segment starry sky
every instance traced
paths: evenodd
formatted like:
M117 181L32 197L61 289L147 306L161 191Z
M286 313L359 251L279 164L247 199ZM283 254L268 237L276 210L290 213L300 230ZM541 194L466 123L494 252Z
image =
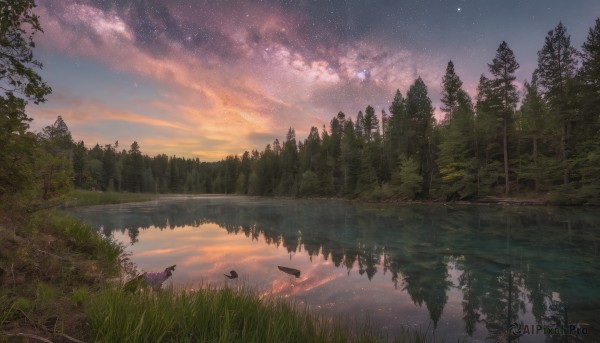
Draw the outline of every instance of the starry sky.
M294 127L298 138L304 139L312 126L320 128L341 110L353 118L368 105L373 105L378 113L388 108L397 88L404 94L417 77L423 77L434 105L439 108L441 81L448 61L452 60L466 90L474 97L479 76L486 72L500 42L507 41L521 66L517 73L517 86L530 77L537 64L537 51L542 47L545 35L561 21L566 26L573 45L579 49L596 17L600 17L600 0L344 0L337 1L279 0L253 1L149 0L38 0L37 12L45 33L37 36L36 57L45 65L40 75L54 88L45 105L28 105L28 113L34 120L31 128L38 130L52 123L58 115L62 115L76 140L84 140L87 147L119 141L121 148L127 148L136 139L143 152L152 155L163 153L212 161L253 149L261 150L276 138L283 139L289 127Z

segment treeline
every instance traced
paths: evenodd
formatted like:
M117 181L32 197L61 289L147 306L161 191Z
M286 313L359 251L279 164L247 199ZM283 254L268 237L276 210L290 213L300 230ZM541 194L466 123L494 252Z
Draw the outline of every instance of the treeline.
M474 100L464 91L452 61L448 63L442 86L442 109L446 117L438 124L425 82L419 77L404 95L398 89L387 113L384 109L379 116L370 105L353 118L341 112L332 118L328 128L312 127L306 140L297 139L291 127L282 143L278 139L261 151L246 152L241 156L229 156L220 162L202 163L197 159L186 159L161 155L150 157L142 154L136 142L127 150L118 151L118 144L86 149L82 141L72 146L74 179L76 187L138 192L184 192L298 196L344 196L374 199L390 198L419 199L467 199L489 195L542 194L553 193L564 203L592 203L600 200L600 19L597 19L580 51L574 48L562 23L549 32L538 55L538 67L519 93L515 84L515 73L519 65L507 43L502 42L488 68L488 75L481 74L477 96ZM59 128L64 124L60 118L53 126Z

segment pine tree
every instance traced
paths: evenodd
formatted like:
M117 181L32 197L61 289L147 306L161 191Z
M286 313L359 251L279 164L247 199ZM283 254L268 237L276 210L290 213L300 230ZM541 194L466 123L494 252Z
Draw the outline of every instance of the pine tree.
M341 159L343 179L343 188L342 193L346 195L354 194L356 187L360 165L360 146L359 137L355 134L354 125L351 119L347 119L345 124L341 144Z
M423 178L423 182L425 193L427 193L431 186L433 178L433 146L432 137L434 121L433 110L426 86L420 76L409 89L406 100L406 116L407 114L406 128L404 132L407 142L406 153L405 157L414 159L417 163L419 167L419 173Z
M581 71L586 84L593 88L595 94L600 97L600 18L595 19L595 26L589 29L588 35L586 41L583 43L581 56L582 58L582 66Z
M42 131L40 137L47 142L46 146L49 152L56 154L58 153L62 153L70 157L74 144L71 133L68 127L60 115L59 115L53 124L45 127Z
M342 140L345 122L345 114L341 111L330 121L330 130L331 134L328 146L328 155L332 159L333 167L332 184L333 182L333 192L339 196L343 187L343 176L341 156L341 142Z
M298 152L294 129L290 127L286 136L283 146L280 160L281 170L281 177L278 188L277 193L283 195L296 195L297 191L295 188L298 169ZM242 161L242 167L244 164ZM246 174L249 171L245 171Z
M505 195L508 195L510 191L509 176L508 136L509 132L509 128L512 124L513 116L518 99L516 88L513 83L516 78L514 74L520 65L516 62L513 51L509 48L507 42L502 42L497 50L496 55L491 64L488 64L489 70L494 77L492 83L495 91L501 100L501 106L499 116L502 121L503 155L504 173Z
M567 164L569 156L568 147L572 135L571 131L571 127L573 120L573 109L568 107L569 88L569 84L575 75L577 65L576 56L577 52L575 48L571 46L570 37L562 23L559 23L556 28L548 33L545 39L545 44L538 53L538 66L536 70L544 99L548 103L551 114L556 124L555 127L559 130L560 144L560 155L563 171L563 184L569 183L569 174Z
M407 142L407 138L405 132L408 125L406 113L406 106L400 90L397 90L391 105L390 105L389 109L391 117L390 120L390 148L392 152L392 158L391 165L396 165L401 155L406 155L407 153L406 149L408 145Z
M477 182L478 194L488 193L492 187L498 183L498 179L503 176L502 167L503 154L502 143L502 120L498 120L497 115L501 113L502 105L501 99L498 93L494 91L492 82L482 74L479 81L476 108L475 129L476 135L477 173Z
M461 89L457 90L457 99L456 106L453 111L453 115L443 128L439 154L437 161L439 168L442 181L441 191L447 200L459 199L463 199L475 196L477 193L476 174L477 176L474 128L474 111L471 99L466 92Z
M380 134L379 129L379 121L376 115L373 107L369 105L366 109L362 124L363 130L363 136L366 142L370 142L378 138Z
M453 62L449 61L447 65L446 72L442 80L442 96L441 101L443 105L440 109L445 112L445 116L444 121L446 122L451 121L455 110L458 106L458 93L461 89L463 83L455 72Z
M584 135L583 139L588 140L593 139L600 128L600 118L598 118L598 108L600 108L600 18L597 18L594 27L589 29L588 35L586 40L583 44L581 53L582 67L580 70L580 77L583 83L581 108L582 116L580 120L584 125L578 128L583 131Z
M357 116L354 129L355 134L358 139L358 141L361 145L362 147L362 144L365 138L364 135L364 116L362 111L359 111L357 115Z
M526 153L523 170L518 177L521 179L532 180L534 190L538 191L540 184L540 177L547 173L548 168L541 162L542 157L540 153L540 142L545 135L547 115L547 109L539 91L535 73L531 83L524 81L524 94L523 103L520 110L520 139L531 140L531 155Z

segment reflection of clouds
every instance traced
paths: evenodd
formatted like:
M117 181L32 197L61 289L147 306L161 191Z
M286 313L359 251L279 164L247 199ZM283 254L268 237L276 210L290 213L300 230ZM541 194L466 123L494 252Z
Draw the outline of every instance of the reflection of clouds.
M374 322L391 332L407 325L429 326L437 319L438 330L462 335L465 306L472 306L472 316L501 322L506 309L496 305L507 299L506 284L507 268L511 268L514 277L524 281L514 292L514 298L526 302L527 312L531 309L530 287L540 287L536 294L543 301L570 301L571 313L587 319L581 309L598 302L598 296L588 293L598 288L598 280L585 277L597 269L596 256L592 249L573 252L571 242L578 241L588 244L599 224L595 210L533 208L525 212L520 208L470 207L449 209L440 205L389 206L346 203L338 201L312 201L222 196L193 196L145 203L75 209L96 226L108 230L132 228L139 232L139 242L132 246L133 258L144 271L162 271L167 265L177 264L178 268L173 277L174 286L195 286L200 282L213 285L247 285L263 296L294 297L325 314L345 314L363 320L365 313ZM498 227L505 228L507 216L513 216L510 248L520 262L510 267L506 264L506 240L498 231ZM474 338L483 340L487 335L486 322L473 323L476 328ZM278 265L301 269L301 277L297 279L278 270ZM570 240L563 226L568 219L577 228ZM130 238L125 229L114 234L120 241L128 242ZM233 281L223 277L231 270L236 270L241 277ZM536 233L543 226L548 234L541 243ZM547 246L551 243L557 246L556 253L547 254ZM529 312L518 316L533 323ZM394 274L401 286L394 287ZM544 285L544 280L552 280L552 285ZM567 269L572 277L564 278ZM563 268L545 268L551 265Z
M345 276L345 273L337 271L333 273L330 272L329 268L320 268L324 265L316 265L308 270L302 270L300 278L296 278L293 276L287 276L274 280L272 283L271 289L263 293L263 296L268 295L287 296L295 296L306 293L316 288L324 285L342 276ZM326 264L325 265L330 266L330 264Z
M169 248L167 249L156 249L143 251L139 253L136 254L137 257L156 256L171 254L176 251L180 251L180 248Z

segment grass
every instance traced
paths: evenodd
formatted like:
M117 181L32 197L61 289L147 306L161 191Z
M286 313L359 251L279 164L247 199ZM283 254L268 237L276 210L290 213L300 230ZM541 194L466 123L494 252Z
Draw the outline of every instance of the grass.
M120 271L119 264L122 248L114 242L102 237L90 227L65 214L52 211L40 211L20 222L0 220L0 337L22 332L43 337L57 338L64 334L80 337L85 331L85 314L81 305L86 295L84 291L90 289L98 290L103 288L108 278L118 276Z
M255 293L246 289L238 289L205 287L195 291L166 289L158 292L144 291L133 293L117 289L105 289L95 296L86 306L90 322L90 328L94 335L89 341L108 342L266 342L381 342L383 338L367 327L352 329L338 321L316 316L306 308L300 308L292 302L282 299L262 299ZM425 337L419 333L407 331L405 336L396 340L398 342L425 342Z
M103 192L75 189L70 193L65 202L65 207L72 207L87 206L107 204L116 204L132 202L138 202L149 201L157 199L160 196L156 194L144 193L111 192Z

